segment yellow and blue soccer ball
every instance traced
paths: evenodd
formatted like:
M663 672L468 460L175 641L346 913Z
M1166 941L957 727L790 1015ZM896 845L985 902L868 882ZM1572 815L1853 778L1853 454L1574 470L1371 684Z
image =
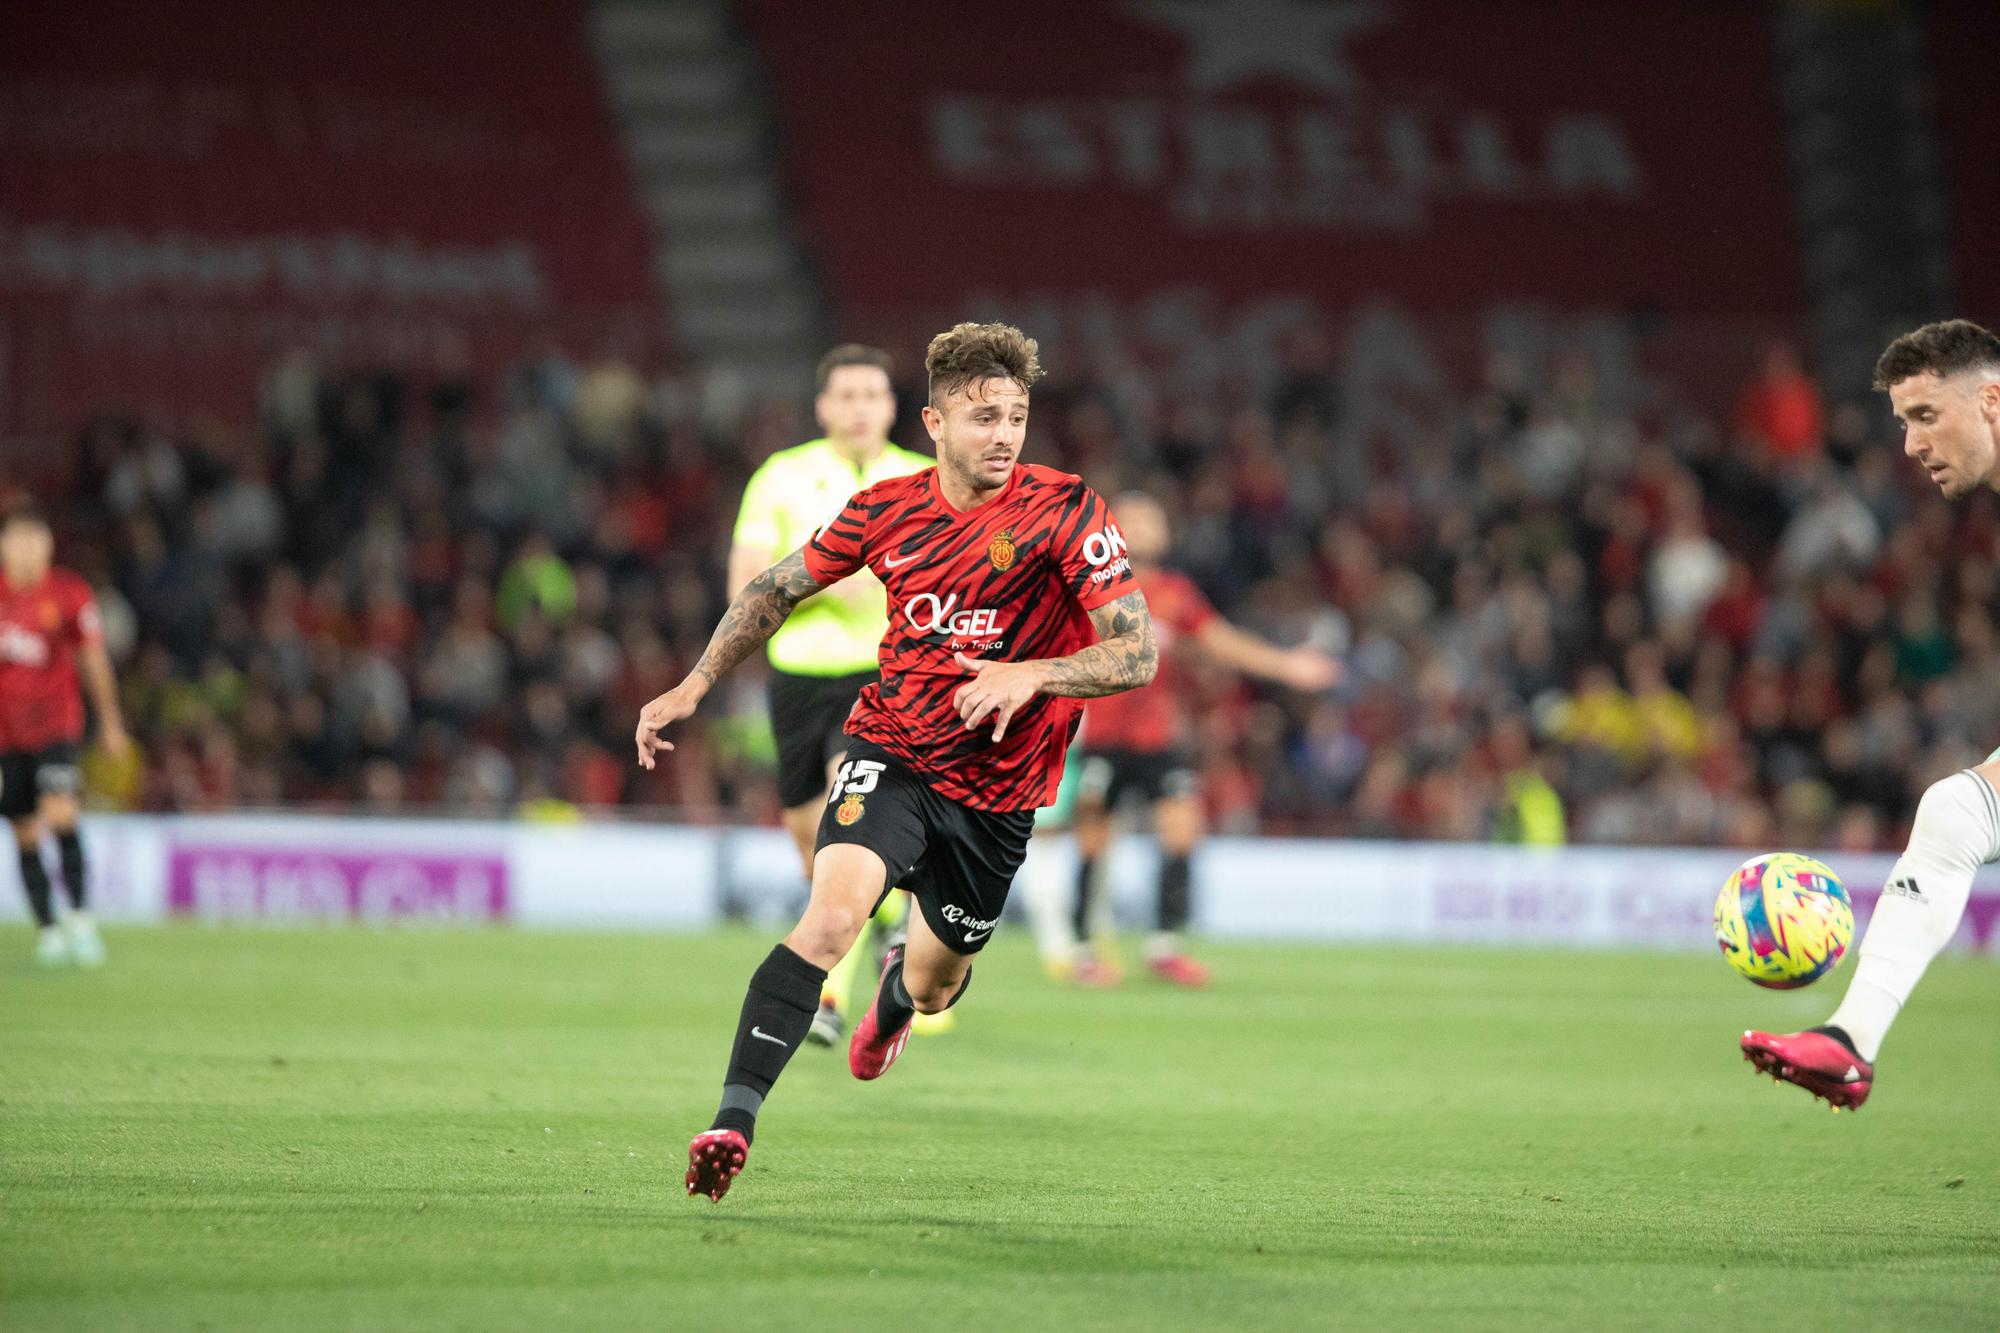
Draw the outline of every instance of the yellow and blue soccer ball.
M1752 982L1771 989L1789 989L1807 985L1834 969L1853 941L1854 921L1850 896L1837 875L1820 861L1795 853L1773 853L1744 862L1728 879L1715 905L1714 920L1718 945L1732 967Z

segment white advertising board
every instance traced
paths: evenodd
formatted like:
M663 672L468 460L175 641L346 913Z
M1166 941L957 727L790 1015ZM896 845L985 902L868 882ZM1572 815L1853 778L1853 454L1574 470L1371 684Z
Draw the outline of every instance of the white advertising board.
M776 925L791 919L804 899L804 882L794 849L781 831L626 824L547 825L486 821L348 819L297 815L97 816L85 822L94 907L107 922L147 922L172 919L306 924L344 922L698 931L730 916ZM1303 941L1457 942L1686 949L1713 947L1710 917L1715 894L1743 854L1727 850L1576 847L1545 851L1491 845L1226 838L1210 842L1195 861L1196 928L1216 937ZM1109 870L1121 921L1147 925L1157 854L1145 839L1126 838L1114 849ZM1958 938L1959 947L2000 952L2000 868L1982 871ZM1895 858L1874 854L1826 858L1844 878L1864 918ZM1073 883L1074 848L1059 839L1048 861L1062 884ZM21 895L0 891L0 921L25 917Z

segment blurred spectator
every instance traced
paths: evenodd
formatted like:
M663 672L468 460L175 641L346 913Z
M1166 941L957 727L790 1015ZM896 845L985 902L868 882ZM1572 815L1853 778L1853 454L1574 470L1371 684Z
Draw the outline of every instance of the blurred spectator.
M1646 757L1681 762L1691 761L1701 749L1701 730L1699 718L1689 700L1667 682L1665 656L1658 644L1648 641L1635 644L1627 652L1627 670L1632 708Z
M1832 466L1823 466L1815 475L1808 501L1786 525L1779 547L1777 566L1780 572L1810 578L1821 576L1839 567L1855 570L1867 568L1880 548L1882 538L1877 522L1870 510L1844 483Z
M553 550L545 538L538 534L529 537L501 577L495 607L500 626L515 629L532 609L549 622L563 622L575 610L577 591L573 571Z
M1649 596L1657 622L1669 625L1703 616L1728 580L1729 560L1721 545L1708 534L1699 489L1689 477L1674 488L1668 499L1664 529L1653 549L1648 569Z
M1667 393L1639 412L1605 394L1580 358L1551 355L1546 383L1517 358L1495 355L1460 399L1431 391L1424 415L1342 394L1333 339L1310 327L1286 339L1280 374L1262 386L1217 365L1213 393L1189 394L1171 356L1107 335L1059 363L1030 442L1034 460L1078 468L1104 489L1143 484L1178 516L1175 562L1265 635L1340 651L1350 670L1338 693L1312 700L1193 670L1205 795L1218 829L1405 837L1894 845L1925 782L2000 738L2000 528L1988 503L1946 509L1851 410L1828 427L1794 353L1774 344L1738 406L1737 432L1765 446L1753 456ZM64 515L67 549L99 553L105 612L144 766L92 769L99 799L172 810L272 804L523 814L566 821L611 806L674 807L693 818L772 816L770 733L753 663L683 729L673 762L644 775L629 760L631 718L696 659L721 611L722 511L762 456L808 429L794 404L758 404L730 377L679 372L649 380L611 358L580 366L552 347L487 395L449 370L430 383L336 370L287 352L266 376L255 422L171 429L107 418L80 433Z
M1797 351L1790 343L1775 340L1766 347L1759 376L1744 389L1737 406L1736 427L1740 435L1762 446L1782 462L1793 462L1820 453L1825 443L1825 417L1819 390L1802 368Z
M1499 790L1490 833L1495 841L1535 846L1559 846L1566 841L1565 811L1559 792L1546 776L1533 751L1530 733L1524 720L1510 715L1495 722L1490 743L1494 767L1499 776Z

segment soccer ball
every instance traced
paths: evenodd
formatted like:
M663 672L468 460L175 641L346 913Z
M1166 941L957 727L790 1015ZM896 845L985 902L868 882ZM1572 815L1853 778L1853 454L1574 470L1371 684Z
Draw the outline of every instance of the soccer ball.
M1754 858L1737 869L1726 882L1715 906L1714 919L1718 945L1731 967L1754 983L1771 989L1790 989L1807 985L1835 968L1853 940L1854 922L1849 893L1834 872L1822 862L1795 853L1775 853Z

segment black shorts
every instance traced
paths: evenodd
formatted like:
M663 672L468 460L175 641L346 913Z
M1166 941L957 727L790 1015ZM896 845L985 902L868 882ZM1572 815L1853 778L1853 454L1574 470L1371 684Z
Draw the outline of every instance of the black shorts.
M1082 770L1078 793L1079 802L1093 804L1107 810L1116 810L1128 796L1139 796L1149 805L1164 799L1194 797L1199 791L1198 776L1190 757L1179 751L1140 751L1117 749L1094 750L1087 746L1082 756Z
M769 687L771 720L778 753L777 779L781 804L788 810L825 796L828 762L848 747L843 728L861 688L877 681L879 672L871 671L828 677L798 675L773 669Z
M1014 876L1023 862L1035 819L1033 810L1003 813L976 810L938 794L894 756L868 741L849 737L847 756L818 828L817 847L848 843L874 850L887 865L888 884L911 892L933 933L956 953L973 954L982 949L1000 919Z
M0 753L0 819L17 820L35 814L42 795L79 795L82 786L79 759L80 746L75 742L59 742L37 750Z

